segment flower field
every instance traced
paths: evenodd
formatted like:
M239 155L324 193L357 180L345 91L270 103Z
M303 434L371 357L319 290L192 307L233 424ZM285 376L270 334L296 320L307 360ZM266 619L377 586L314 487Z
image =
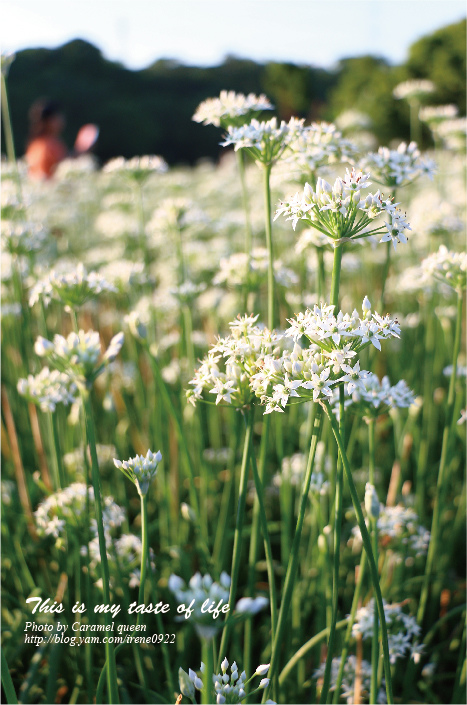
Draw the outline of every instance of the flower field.
M399 85L397 97L411 110L416 135L422 119L433 133L432 149L422 154L414 141L377 148L368 126L347 115L350 131L326 123L278 122L266 97L225 93L200 105L193 119L217 127L226 153L220 163L170 168L158 155L116 159L98 168L90 155L62 162L50 182L30 181L22 161L2 164L2 681L4 702L41 703L465 703L465 303L466 276L465 123L451 106L429 107L429 81Z

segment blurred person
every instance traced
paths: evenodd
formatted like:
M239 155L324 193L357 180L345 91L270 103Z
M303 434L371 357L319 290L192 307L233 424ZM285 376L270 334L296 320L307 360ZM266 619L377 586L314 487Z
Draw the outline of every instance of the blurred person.
M67 157L82 154L90 150L97 139L99 129L94 125L84 125L79 131L75 141L74 150L70 155L65 144L61 138L61 134L65 126L65 119L63 111L59 102L52 100L38 100L31 107L29 112L30 130L25 156L30 176L37 179L48 179L52 177L58 164Z

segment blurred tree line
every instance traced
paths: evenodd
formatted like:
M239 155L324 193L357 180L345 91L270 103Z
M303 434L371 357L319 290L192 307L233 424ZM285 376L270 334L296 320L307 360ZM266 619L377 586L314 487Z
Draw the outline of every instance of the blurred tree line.
M408 59L402 66L391 66L384 58L369 56L342 59L334 70L276 62L261 64L249 60L228 56L220 66L201 68L184 65L174 60L159 60L144 70L133 71L105 59L97 47L78 39L54 50L32 49L19 52L9 70L8 81L11 113L17 153L24 154L28 131L28 108L38 97L60 100L67 117L65 139L70 146L80 126L88 121L98 124L101 131L95 153L102 162L119 155L127 157L143 154L161 154L170 163L194 163L202 157L217 158L221 152L219 129L211 127L204 128L190 120L197 106L204 98L217 96L223 88L240 92L266 93L275 105L277 115L284 120L295 114L311 120L332 120L345 110L355 109L371 117L373 131L381 144L387 144L393 139L407 139L409 135L408 106L402 101L397 101L391 96L394 86L408 78L428 78L436 84L438 90L429 99L430 104L456 103L461 115L465 114L466 88L466 20L443 28L419 40L410 47Z

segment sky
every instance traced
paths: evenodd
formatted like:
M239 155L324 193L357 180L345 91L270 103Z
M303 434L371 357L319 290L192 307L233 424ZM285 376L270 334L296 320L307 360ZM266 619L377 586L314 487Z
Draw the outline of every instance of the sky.
M120 62L132 69L144 68L159 58L172 58L191 65L207 66L219 64L227 54L263 61L274 60L332 68L340 58L368 54L383 56L396 65L406 60L408 47L420 37L448 24L459 21L466 15L466 0L1 0L0 40L2 52L37 47L53 48L77 37L87 40L100 48L106 58Z

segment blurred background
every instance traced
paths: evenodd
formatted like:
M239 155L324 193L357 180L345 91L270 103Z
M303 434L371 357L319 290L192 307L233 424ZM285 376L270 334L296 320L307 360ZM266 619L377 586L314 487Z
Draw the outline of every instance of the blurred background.
M282 119L295 115L312 120L336 121L343 132L370 127L380 144L409 138L409 112L406 102L393 99L392 87L409 78L430 78L438 89L429 98L429 104L456 104L460 115L465 115L466 30L465 3L454 0L419 1L359 0L351 3L333 0L238 0L234 2L203 0L193 2L97 1L3 0L2 50L16 53L8 75L10 103L17 155L23 155L28 131L28 109L37 98L60 100L68 120L64 137L70 146L80 125L90 122L100 125L100 137L94 151L101 163L117 155L161 154L170 164L193 164L205 156L217 160L222 150L217 128L202 129L190 119L198 104L207 97L218 95L221 89L268 94ZM431 147L430 133L426 127L421 147Z

